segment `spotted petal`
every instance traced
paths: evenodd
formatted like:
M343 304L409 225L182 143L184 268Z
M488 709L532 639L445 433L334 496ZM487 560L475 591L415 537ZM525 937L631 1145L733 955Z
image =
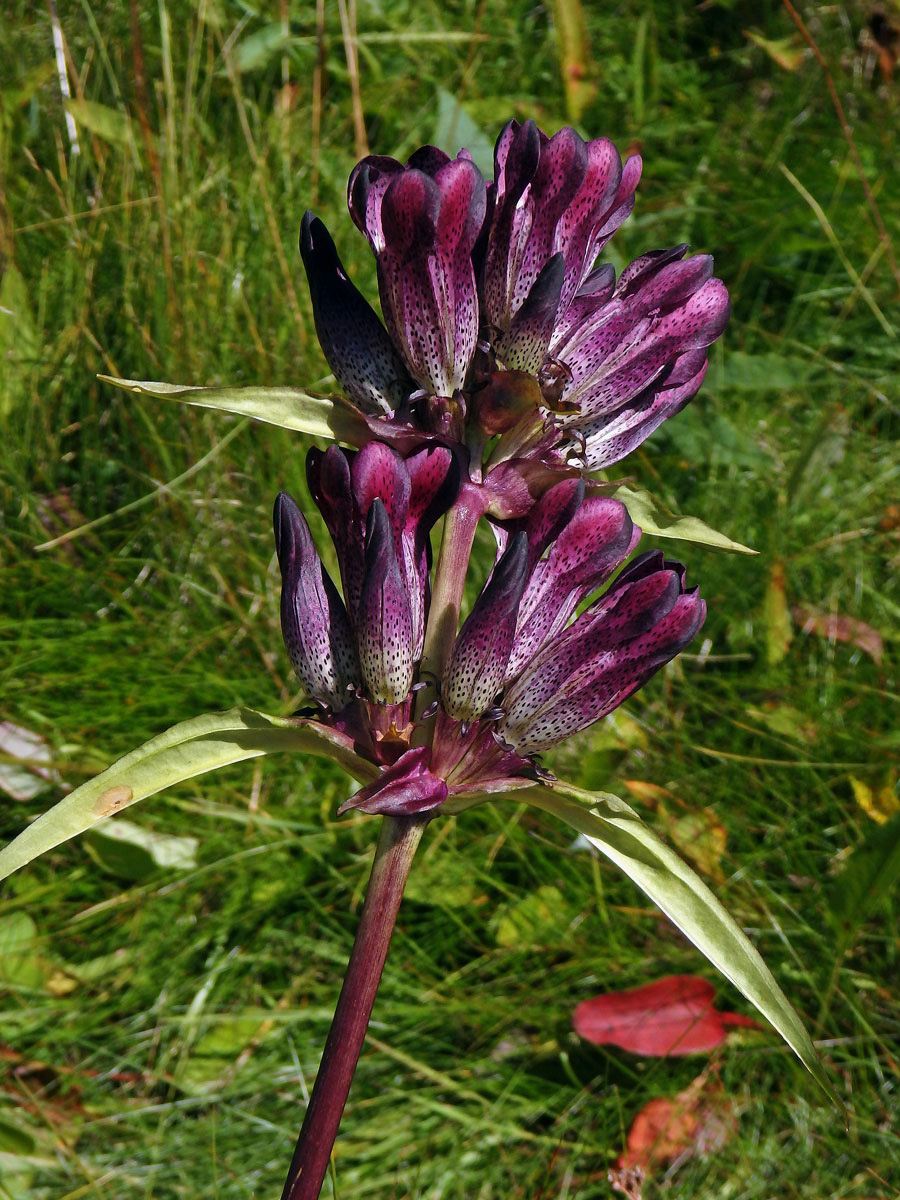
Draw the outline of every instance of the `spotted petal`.
M527 577L528 544L526 534L520 531L513 538L474 605L457 638L450 663L444 675L441 692L442 704L446 712L454 718L470 720L483 714L490 706L502 686L515 633L517 611Z
M599 498L588 498L551 546L548 558L537 564L521 602L515 639L507 670L507 678L514 679L552 638L567 625L580 602L605 583L633 549L640 537L640 530L634 526L625 506L618 502L609 503Z
M306 522L299 508L290 496L282 491L276 500L274 514L275 540L282 577L281 616L283 635L292 665L310 698L337 711L343 708L350 698L349 689L359 684L360 671L347 613L335 587L320 561Z
M399 703L407 698L413 679L412 619L406 585L399 564L389 517L381 499L376 497L369 508L366 532L364 577L361 590L357 622L357 636L361 669L368 696L378 703Z

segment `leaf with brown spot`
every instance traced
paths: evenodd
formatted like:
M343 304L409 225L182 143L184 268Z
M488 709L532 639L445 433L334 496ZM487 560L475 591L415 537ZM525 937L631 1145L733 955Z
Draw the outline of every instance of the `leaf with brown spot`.
M90 828L103 818L164 789L223 766L281 751L329 756L357 780L370 781L376 769L353 752L351 738L308 719L272 717L248 708L235 708L225 712L208 714L179 723L118 760L111 767L75 790L25 828L14 840L0 850L0 880L48 850Z
M835 613L825 613L806 605L797 605L790 611L804 634L815 634L831 641L838 641L850 644L868 654L877 665L881 665L884 649L883 638L879 632L867 624L855 618Z

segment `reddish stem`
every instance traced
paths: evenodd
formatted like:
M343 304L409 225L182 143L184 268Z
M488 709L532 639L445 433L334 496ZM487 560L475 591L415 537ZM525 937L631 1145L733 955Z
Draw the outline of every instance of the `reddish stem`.
M328 1166L333 1146L368 1025L411 863L428 818L385 817L383 822L357 934L308 1108L298 1139L281 1200L317 1200Z

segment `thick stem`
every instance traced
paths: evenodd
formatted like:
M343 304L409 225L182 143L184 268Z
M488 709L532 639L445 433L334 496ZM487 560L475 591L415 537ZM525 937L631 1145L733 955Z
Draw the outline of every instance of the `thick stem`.
M428 818L384 817L359 926L312 1094L282 1194L282 1200L317 1200L328 1167L331 1152L365 1035L411 863Z
M452 652L457 630L464 587L470 555L477 525L487 508L484 490L469 483L463 483L454 506L446 513L438 560L435 571L433 588L425 637L420 673L430 672L440 678Z

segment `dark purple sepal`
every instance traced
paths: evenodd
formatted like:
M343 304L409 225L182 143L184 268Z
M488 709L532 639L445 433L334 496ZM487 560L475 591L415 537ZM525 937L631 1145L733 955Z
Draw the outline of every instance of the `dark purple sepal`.
M276 499L274 511L274 529L277 553L282 576L281 619L284 640L293 667L310 698L338 712L352 699L351 689L361 681L360 669L347 614L338 592L320 561L306 522L299 508L289 495L283 492Z
M449 664L441 683L441 703L447 714L456 719L471 720L486 712L501 688L515 632L517 611L528 574L528 541L523 531L512 538L508 547L499 560L457 637Z
M371 699L380 704L396 704L406 699L413 681L413 656L412 619L408 594L396 551L393 530L383 502L376 496L369 509L366 530L364 572L356 624L356 631L361 670L367 693Z
M431 752L429 747L416 747L405 752L389 767L383 770L375 781L359 790L339 807L338 815L354 809L370 814L394 816L414 816L437 809L448 796L447 783L429 770Z
M308 280L317 335L324 354L340 388L366 412L387 414L393 411L414 389L414 385L386 330L371 307L347 276L328 230L311 212L306 212L301 225L300 249Z

